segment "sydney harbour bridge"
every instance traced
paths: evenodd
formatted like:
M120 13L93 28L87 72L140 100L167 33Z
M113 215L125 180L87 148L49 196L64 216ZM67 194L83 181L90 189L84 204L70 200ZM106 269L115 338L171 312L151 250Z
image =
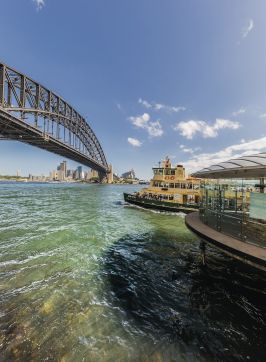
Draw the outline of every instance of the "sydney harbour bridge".
M107 175L108 171L108 165L104 153L100 144L92 129L86 121L72 106L59 96L53 92L27 76L0 62L0 139L6 139L20 141L57 154L75 161L98 171L101 178Z

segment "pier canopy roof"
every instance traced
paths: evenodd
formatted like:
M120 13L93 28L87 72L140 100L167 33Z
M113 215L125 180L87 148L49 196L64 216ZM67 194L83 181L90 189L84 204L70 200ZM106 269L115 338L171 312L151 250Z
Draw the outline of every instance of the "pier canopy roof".
M229 160L229 161L219 163L203 169L192 174L192 176L199 178L203 178L216 179L220 178L224 179L231 178L259 178L266 177L266 153L258 153L260 154L249 155Z

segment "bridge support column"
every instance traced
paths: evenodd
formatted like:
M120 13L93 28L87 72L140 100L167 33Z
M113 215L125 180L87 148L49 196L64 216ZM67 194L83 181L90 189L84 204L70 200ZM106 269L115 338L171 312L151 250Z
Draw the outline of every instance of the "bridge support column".
M107 175L107 180L108 184L112 184L113 182L113 168L111 164L109 164L109 169Z

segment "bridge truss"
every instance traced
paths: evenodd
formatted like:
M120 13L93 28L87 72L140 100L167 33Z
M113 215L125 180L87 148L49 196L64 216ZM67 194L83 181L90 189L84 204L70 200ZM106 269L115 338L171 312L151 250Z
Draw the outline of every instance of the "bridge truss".
M102 176L107 174L108 170L108 165L102 148L97 138L89 125L83 117L70 105L62 98L50 90L23 74L0 62L0 139L7 139L20 141L52 152L68 158L94 169L98 171Z

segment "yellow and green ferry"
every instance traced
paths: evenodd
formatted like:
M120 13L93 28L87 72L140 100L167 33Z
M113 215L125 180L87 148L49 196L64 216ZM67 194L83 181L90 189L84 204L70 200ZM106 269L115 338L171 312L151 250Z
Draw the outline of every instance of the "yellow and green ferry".
M153 178L151 179L149 187L145 188L138 192L132 194L124 193L124 200L129 203L145 208L155 209L162 211L181 212L188 213L194 211L199 208L200 198L200 179L192 177L186 176L184 166L179 164L173 167L169 158L167 156L164 161L159 163L158 167L153 167Z

